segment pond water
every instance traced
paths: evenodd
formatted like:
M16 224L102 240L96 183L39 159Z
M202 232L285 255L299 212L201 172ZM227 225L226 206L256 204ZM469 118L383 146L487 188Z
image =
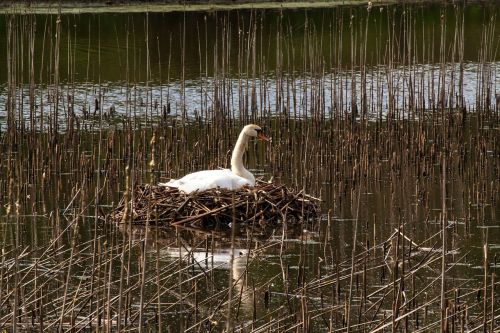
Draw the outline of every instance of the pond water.
M14 94L18 105L29 105L28 98L34 99L35 109L23 108L25 119L34 111L36 118L48 113L38 106L50 105L57 93L60 109L80 115L100 111L158 117L166 109L173 114L189 116L206 115L211 105L219 104L223 111L235 114L250 114L257 111L275 114L285 112L305 118L318 113L351 112L353 108L363 108L365 115L374 118L391 110L429 109L438 107L443 99L446 107L465 106L469 109L493 108L495 103L494 93L500 90L498 75L500 55L494 50L500 30L491 19L498 14L498 6L474 5L465 7L428 5L377 7L370 12L364 7L304 10L252 10L203 12L132 14L97 14L63 15L58 22L56 15L1 16L0 47L12 50L12 54L1 53L0 62L7 64L7 55L15 59L11 80L19 84ZM0 71L0 90L7 91L9 70ZM0 105L6 105L7 94L1 94ZM55 68L57 68L57 85L53 85ZM54 61L56 49L59 61Z
M309 9L224 10L203 12L0 15L0 84L0 241L3 245L0 263L0 329L87 331L151 330L156 331L329 331L336 332L393 331L450 331L499 330L500 304L497 273L500 244L500 94L499 26L495 23L500 7L495 4L447 5L417 4ZM209 231L192 224L179 228L159 228L111 223L106 217L118 204L128 187L178 177L199 169L229 167L230 152L243 124L260 123L273 139L273 143L250 143L244 162L255 175L322 199L319 217L296 228L261 228L243 224Z

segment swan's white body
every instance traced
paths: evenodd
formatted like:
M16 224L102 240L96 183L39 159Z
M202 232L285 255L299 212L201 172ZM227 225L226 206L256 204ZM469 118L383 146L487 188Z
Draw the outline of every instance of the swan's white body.
M195 172L176 180L173 179L166 183L159 183L159 185L177 188L182 192L189 193L196 191L202 191L218 187L233 190L240 188L246 185L255 186L255 179L252 173L244 168L242 158L250 137L256 137L262 140L269 140L262 132L261 128L256 125L248 125L243 128L240 134L232 154L231 163L231 170L227 169L217 170L207 170Z
M245 178L233 174L231 170L227 169L220 170L205 170L192 173L185 176L180 179L170 181L166 183L161 183L159 184L177 188L182 192L189 193L196 191L202 191L218 187L233 190L240 188L246 185L254 186L255 182Z

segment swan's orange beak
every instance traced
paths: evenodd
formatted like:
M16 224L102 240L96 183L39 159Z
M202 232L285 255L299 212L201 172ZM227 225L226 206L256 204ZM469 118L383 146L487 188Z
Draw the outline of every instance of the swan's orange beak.
M257 138L258 140L271 142L272 140L271 138L265 135L263 131L259 131L257 134Z

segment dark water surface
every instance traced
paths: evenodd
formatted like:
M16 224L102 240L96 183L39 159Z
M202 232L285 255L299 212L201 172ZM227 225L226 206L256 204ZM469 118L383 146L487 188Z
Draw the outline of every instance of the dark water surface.
M330 9L294 10L235 10L231 11L115 14L95 14L61 15L60 20L60 82L100 82L165 83L168 79L177 82L181 80L197 81L206 76L213 77L217 70L234 75L253 74L247 60L247 42L255 23L258 34L254 42L259 44L257 72L275 76L278 68L289 74L295 72L306 74L311 48L322 58L327 73L334 68L351 69L352 65L359 67L361 63L373 66L386 64L388 59L383 48L385 43L393 35L401 41L396 53L404 53L410 45L404 39L404 30L414 29L416 37L411 47L418 50L414 62L421 64L440 64L440 29L445 30L445 38L450 47L454 37L456 24L462 19L466 25L463 32L466 45L463 50L463 62L477 62L482 45L481 36L484 25L500 13L498 6L475 4L457 12L457 6L423 5L376 7L369 14L365 7L343 7ZM18 16L17 24L25 24L32 20L36 21L34 51L34 63L37 70L36 83L51 83L48 67L53 54L57 15ZM351 45L356 45L356 41L349 36L353 26L358 37L366 29L366 61L360 62L360 53L353 60L351 56ZM0 15L0 49L7 49L7 26L11 15ZM215 69L214 64L222 53L228 53L227 63ZM336 45L334 40L339 31L344 34L340 44ZM23 59L24 67L29 67L28 48ZM7 71L1 71L0 82L7 82ZM278 59L276 53L280 49L284 49L285 59ZM494 52L490 61L500 61L499 52ZM445 58L451 60L453 50L447 48ZM0 63L6 64L6 52L1 52ZM224 37L230 42L230 50L224 50ZM332 47L336 48L340 55L332 59ZM500 28L496 25L492 34L498 37Z
M500 122L496 93L500 91L499 25L495 24L500 6L490 4L461 7L434 5L363 7L305 10L257 10L131 14L99 14L61 15L0 15L0 77L0 241L1 245L0 328L31 330L147 330L235 331L303 331L367 332L386 326L385 331L439 331L443 280L450 329L499 328L498 263L500 244ZM233 244L228 230L160 229L111 224L104 218L118 203L127 187L181 176L192 171L229 166L231 149L243 124L260 123L274 139L270 144L250 142L245 162L256 176L292 187L322 199L320 218L295 229L281 228L256 231L249 226L237 225ZM443 223L447 227L443 262ZM233 298L230 314L227 302L229 293ZM442 262L447 273L441 281ZM392 316L399 318L392 330Z

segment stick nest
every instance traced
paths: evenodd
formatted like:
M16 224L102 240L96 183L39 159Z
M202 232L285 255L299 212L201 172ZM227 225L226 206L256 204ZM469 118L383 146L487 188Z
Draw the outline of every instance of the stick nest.
M312 219L318 216L319 210L319 200L303 193L283 186L270 183L259 182L253 187L245 187L233 191L220 188L186 194L177 189L164 186L148 185L141 185L134 188L131 201L125 198L129 195L124 195L118 206L109 216L112 221L119 223L130 221L135 224L143 225L174 226L182 226L200 228L211 228L228 226L234 219L236 223L245 224L257 224L261 227L273 227L283 223L295 225ZM126 201L132 202L126 206Z

